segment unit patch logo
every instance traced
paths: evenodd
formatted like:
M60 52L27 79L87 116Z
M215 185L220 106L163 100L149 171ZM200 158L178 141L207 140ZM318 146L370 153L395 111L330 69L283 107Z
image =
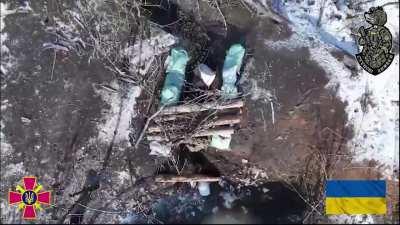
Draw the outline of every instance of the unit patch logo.
M23 177L23 187L19 185L15 186L17 191L9 191L8 198L9 204L12 205L17 204L19 209L23 210L23 219L36 219L37 215L36 213L36 209L41 210L41 204L49 205L51 200L51 192L47 191L41 191L43 186L37 183L36 177Z
M392 62L395 55L391 53L392 45L392 35L388 28L384 26L387 21L387 15L382 7L371 7L368 12L364 12L364 17L367 23L371 24L371 26L366 28L362 25L359 29L359 35L358 44L363 47L362 52L356 55L357 60L363 69L371 74L375 75L379 74L388 68Z

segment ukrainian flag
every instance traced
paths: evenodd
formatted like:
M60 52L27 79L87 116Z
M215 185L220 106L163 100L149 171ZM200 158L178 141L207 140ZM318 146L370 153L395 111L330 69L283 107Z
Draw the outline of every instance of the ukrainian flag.
M386 182L382 180L328 180L326 184L326 199L325 204L326 210L326 214L334 215L343 214L351 215L362 214L386 214L387 207L386 206Z

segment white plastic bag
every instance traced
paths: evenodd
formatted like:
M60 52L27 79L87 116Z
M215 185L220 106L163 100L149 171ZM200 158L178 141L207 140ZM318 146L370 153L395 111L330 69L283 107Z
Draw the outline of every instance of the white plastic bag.
M200 76L202 80L209 88L211 84L212 84L215 79L216 75L217 74L206 65L204 64L200 64L199 66L198 64L198 69Z

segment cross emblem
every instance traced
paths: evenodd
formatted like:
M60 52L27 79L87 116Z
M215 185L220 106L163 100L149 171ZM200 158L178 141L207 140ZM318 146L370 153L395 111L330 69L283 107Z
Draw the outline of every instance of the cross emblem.
M41 204L49 205L51 201L51 192L47 191L41 191L42 185L38 184L36 177L23 177L23 188L19 185L15 186L17 191L9 191L8 199L10 205L14 205L18 204L18 208L23 210L23 219L36 219L36 209L41 210Z

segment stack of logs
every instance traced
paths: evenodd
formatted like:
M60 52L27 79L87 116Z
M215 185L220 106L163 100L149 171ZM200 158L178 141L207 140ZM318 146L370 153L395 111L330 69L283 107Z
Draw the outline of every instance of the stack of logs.
M240 126L242 119L242 113L244 104L242 99L237 99L229 102L212 102L171 106L163 108L159 113L152 121L146 132L148 141L169 142L174 143L184 140L189 143L192 139L203 138L210 136L217 135L227 136L233 134L235 127Z

